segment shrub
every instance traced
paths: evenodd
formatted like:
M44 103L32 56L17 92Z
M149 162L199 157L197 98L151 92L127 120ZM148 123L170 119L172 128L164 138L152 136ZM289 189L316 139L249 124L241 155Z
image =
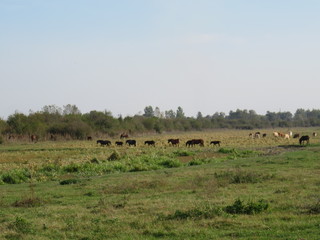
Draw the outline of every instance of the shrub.
M185 210L177 210L172 214L168 214L170 215L159 217L165 220L176 220L195 219L209 219L213 218L217 216L221 216L223 213L222 209L218 207L210 205L207 205L198 207L193 209Z
M119 153L120 152L114 151L113 152L110 156L109 156L107 160L110 161L112 161L119 160L121 157Z
M194 155L194 153L189 151L181 150L176 150L178 151L174 151L173 154L175 156L190 156Z
M18 170L13 170L2 175L1 180L5 183L12 184L16 184L24 182L27 182L30 177L30 174L28 170L26 169L20 169Z
M171 168L180 167L182 165L180 161L176 159L165 159L161 160L158 164L159 165L167 168Z
M26 220L20 217L16 217L15 221L9 225L9 229L12 229L19 233L24 233L24 234L33 232L31 223L30 223Z
M230 214L246 214L250 215L252 214L256 214L268 209L269 205L265 200L260 200L257 202L250 201L250 202L246 204L242 201L239 199L237 199L233 204L225 207L224 210L226 212Z
M64 185L75 184L81 181L77 179L68 179L60 181L60 185Z
M63 171L70 173L79 172L80 170L80 165L73 163L70 164L63 167Z

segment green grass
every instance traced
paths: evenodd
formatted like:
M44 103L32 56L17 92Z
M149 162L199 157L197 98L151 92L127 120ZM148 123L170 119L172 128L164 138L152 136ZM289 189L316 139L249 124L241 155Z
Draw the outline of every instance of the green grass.
M0 195L0 239L42 240L47 239L201 239L259 239L318 240L320 235L320 178L320 145L315 142L306 147L279 147L278 142L272 143L268 144L250 144L246 145L234 143L224 147L222 151L215 147L180 148L161 146L150 148L141 146L136 148L99 148L88 143L74 142L51 144L4 146L0 150L2 157ZM13 180L2 181L6 175L11 176ZM116 159L107 160L116 151ZM16 162L6 161L7 155ZM23 163L27 157L29 163Z

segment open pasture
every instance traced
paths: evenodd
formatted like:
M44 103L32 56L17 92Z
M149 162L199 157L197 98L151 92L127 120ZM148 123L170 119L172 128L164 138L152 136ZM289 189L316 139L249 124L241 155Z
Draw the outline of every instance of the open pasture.
M130 136L138 141L137 147L117 146L113 143L119 139L105 138L112 142L111 146L100 146L94 141L40 141L36 143L22 142L7 142L0 146L0 173L1 177L0 194L0 239L196 239L319 239L320 232L320 137L311 137L317 129L296 129L292 131L311 136L309 145L300 147L298 139L289 139L273 138L271 130L259 130L267 133L267 137L256 139L249 138L250 131L221 130L209 132L201 132L153 135ZM190 139L204 139L204 146L186 147L185 142ZM180 147L171 147L166 141L170 138L180 138ZM209 145L211 140L221 140L221 147ZM155 140L156 147L144 145L145 140Z

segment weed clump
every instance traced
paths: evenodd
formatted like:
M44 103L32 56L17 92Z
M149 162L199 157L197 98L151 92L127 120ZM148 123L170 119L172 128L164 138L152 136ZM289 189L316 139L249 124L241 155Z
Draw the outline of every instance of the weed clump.
M239 199L237 199L233 204L225 207L224 210L226 213L233 214L247 214L249 215L256 214L268 209L269 205L267 201L263 200L258 200L260 201L256 202L251 201L247 203L245 203Z
M174 151L173 154L175 156L181 157L186 156L190 156L194 155L194 153L189 151L183 150L176 150L178 151Z
M172 214L170 214L166 216L160 216L160 219L167 220L177 220L198 219L211 219L218 216L221 216L223 213L222 209L218 207L210 205L206 205L206 206L194 208L195 209L183 210L177 210Z
M319 201L315 204L310 206L308 206L308 210L307 213L310 214L320 214L320 200L317 200Z
M28 170L26 169L19 169L21 170L16 169L18 170L13 170L2 175L1 178L2 182L10 184L16 184L26 182L30 179L30 174Z
M32 225L31 223L30 223L26 220L20 217L16 217L15 221L13 222L9 225L9 229L11 229L17 232L17 233L21 233L26 234L31 233L33 232Z
M114 151L108 158L107 160L110 161L115 161L120 159L121 157L118 151Z
M80 180L76 179L68 179L60 181L60 185L66 185L75 184L80 182Z
M37 197L29 197L19 200L15 201L12 205L14 207L27 207L25 208L36 207L41 206L44 202L44 201Z

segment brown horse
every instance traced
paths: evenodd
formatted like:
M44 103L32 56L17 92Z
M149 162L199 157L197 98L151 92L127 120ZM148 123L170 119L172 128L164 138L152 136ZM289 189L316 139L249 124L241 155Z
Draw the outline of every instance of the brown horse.
M170 145L174 146L178 145L179 147L179 141L180 143L179 139L168 139L168 144L172 144Z
M31 134L30 139L32 142L36 142L37 140L37 136L36 135L32 135Z
M127 138L130 136L126 133L122 133L120 136L120 139Z

